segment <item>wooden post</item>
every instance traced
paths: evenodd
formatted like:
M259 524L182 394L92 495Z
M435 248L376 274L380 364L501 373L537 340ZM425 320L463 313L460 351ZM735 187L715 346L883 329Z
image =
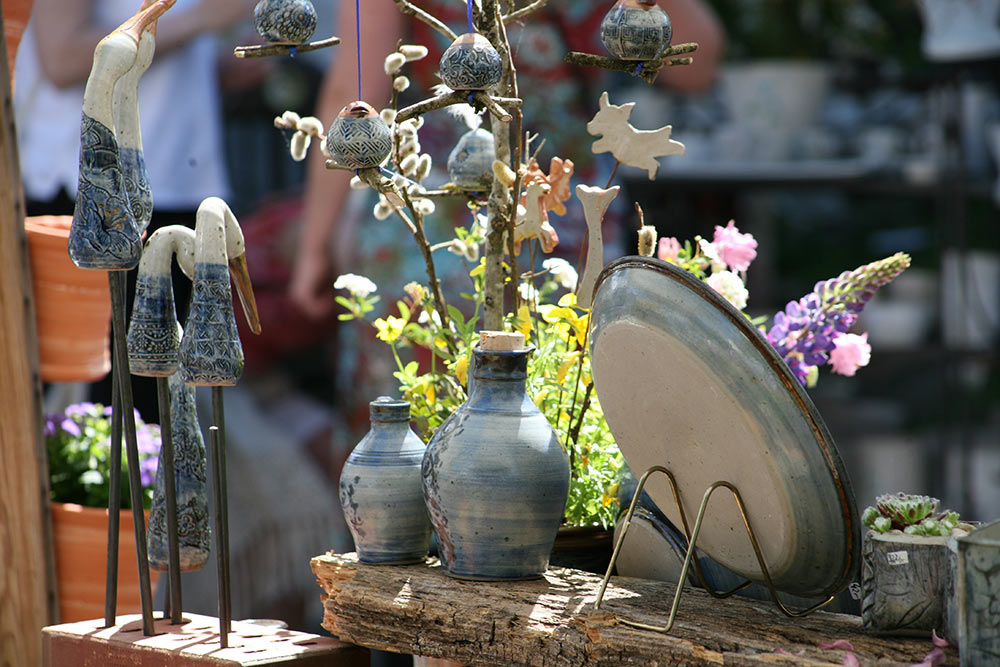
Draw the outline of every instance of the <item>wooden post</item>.
M21 665L41 665L40 629L55 619L54 568L48 498L47 463L42 441L41 393L35 316L26 238L23 223L25 213L14 122L11 81L3 32L0 28L0 95L3 103L0 132L0 216L0 342L0 475L0 628L4 629L0 643L0 664Z

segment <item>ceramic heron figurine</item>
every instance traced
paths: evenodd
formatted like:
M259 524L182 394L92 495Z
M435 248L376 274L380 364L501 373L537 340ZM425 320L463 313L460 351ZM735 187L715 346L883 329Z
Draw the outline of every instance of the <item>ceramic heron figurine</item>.
M146 544L133 405L125 339L125 271L137 265L141 251L140 233L126 187L119 146L115 131L116 115L115 85L135 66L144 34L176 0L145 0L139 12L99 42L95 50L91 71L85 88L81 124L81 143L78 191L68 245L69 256L79 268L108 270L112 308L114 339L114 367L112 379L112 422L111 455L112 464L109 499L109 547L106 584L105 621L108 626L115 623L117 596L117 572L120 460L121 437L124 425L134 530L137 550L143 630L145 635L153 635L152 598Z

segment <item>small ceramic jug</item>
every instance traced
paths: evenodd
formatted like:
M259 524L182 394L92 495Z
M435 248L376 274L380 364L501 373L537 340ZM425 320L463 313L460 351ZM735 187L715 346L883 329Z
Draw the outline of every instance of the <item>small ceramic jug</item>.
M254 8L254 26L259 35L267 42L283 44L300 44L306 42L314 33L317 23L317 15L313 4L308 0L260 0Z
M333 159L339 166L352 169L375 167L381 164L389 155L392 149L392 133L387 124L370 105L362 101L356 101L345 106L330 126L326 139L326 146Z
M428 554L431 526L423 501L421 478L421 464L426 446L409 426L411 403L383 396L370 403L371 429L350 454L344 465L339 482L341 505L361 562L373 564L401 564L421 561Z
M440 545L440 554L445 573L458 578L480 580L529 579L544 574L565 509L569 484L569 461L549 423L526 392L527 360L533 348L524 348L523 335L482 332L483 339L475 350L474 385L468 400L440 427L428 444L422 468L424 496Z
M487 191L492 187L493 177L492 165L495 158L494 134L481 128L477 128L468 132L462 136L449 156L447 166L450 182L460 189L474 191Z
M477 33L465 33L457 38L442 55L439 72L442 80L447 86L455 90L484 90L497 84L501 79L503 67L501 56L489 41L483 36Z
M672 24L667 14L660 8L655 0L618 0L602 21L601 30L601 39L608 51L616 58L623 60L649 61L660 57L670 44L672 37Z

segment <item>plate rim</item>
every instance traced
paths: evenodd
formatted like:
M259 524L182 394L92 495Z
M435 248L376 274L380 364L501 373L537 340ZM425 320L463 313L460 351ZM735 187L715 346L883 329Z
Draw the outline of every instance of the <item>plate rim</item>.
M632 255L619 258L606 265L598 276L593 293L593 305L597 305L597 294L606 280L614 274L626 269L652 270L682 284L720 311L753 346L775 372L788 393L806 419L827 464L827 470L836 488L847 541L845 563L835 582L825 588L826 594L831 596L844 589L855 577L860 564L860 520L850 479L830 432L818 410L806 391L774 348L743 314L712 288L689 272L677 266L656 258ZM592 312L590 322L594 321Z

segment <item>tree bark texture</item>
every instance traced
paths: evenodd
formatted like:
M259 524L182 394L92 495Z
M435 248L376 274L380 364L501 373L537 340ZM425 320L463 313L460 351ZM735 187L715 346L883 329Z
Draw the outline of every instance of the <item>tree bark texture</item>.
M324 627L341 640L376 649L454 660L467 665L529 665L538 667L593 665L841 665L846 651L820 649L819 644L841 639L850 641L861 665L897 666L920 662L934 647L929 639L871 637L863 633L859 617L821 612L797 620L786 617L772 604L740 598L716 599L698 589L685 590L674 629L668 634L631 628L616 621L616 617L661 626L666 624L674 592L674 584L622 577L612 578L599 611L592 610L602 577L575 570L552 568L540 580L496 583L458 581L446 575L436 561L410 566L372 566L359 563L355 555L330 553L312 559L312 568L323 590ZM958 664L957 653L949 647L945 664ZM777 654L779 648L792 655Z

